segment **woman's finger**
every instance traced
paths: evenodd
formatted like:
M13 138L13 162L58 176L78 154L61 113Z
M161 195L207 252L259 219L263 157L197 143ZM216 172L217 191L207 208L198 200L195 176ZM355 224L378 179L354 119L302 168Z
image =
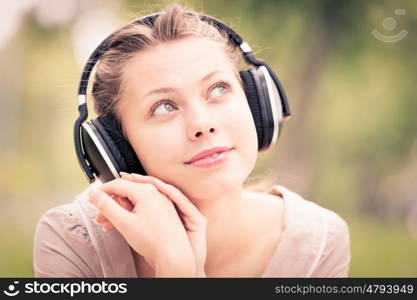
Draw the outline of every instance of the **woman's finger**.
M149 182L154 184L162 192L167 196L171 196L176 204L180 206L181 212L186 215L192 216L196 214L200 214L200 212L195 206L180 190L173 186L155 177L151 176L143 176L139 174L132 173L131 175L134 180L140 182Z
M105 231L110 231L116 228L114 226L111 222L107 222L103 225L102 230Z
M137 203L137 197L134 196L137 192L139 188L144 189L145 187L144 186L140 187L136 185L131 181L123 179L118 178L111 181L105 183L97 188L97 189L102 191L111 196L116 195L126 199L130 201L134 207Z
M189 215L191 216L199 212L195 206L190 202L187 197L181 193L178 189L170 185L155 177L151 176L145 176L138 174L132 173L130 174L122 172L120 173L122 178L133 181L139 183L151 183L157 187L160 192L171 198L174 203L181 207L178 207L184 215Z
M134 207L130 201L126 199L116 195L110 197L115 200L119 205L125 209L130 212L134 209ZM108 220L103 214L99 213L95 218L95 222L98 223L103 223L108 222Z
M122 207L128 211L131 212L133 210L134 206L131 201L130 201L126 198L116 195L115 194L112 198Z
M123 208L104 192L99 189L92 189L89 194L89 200L98 210L101 214L105 217L117 228L122 232L127 229L125 228L126 220L130 218L130 213Z
M116 228L115 227L102 213L99 213L96 217L95 219L96 223L101 223L103 224L102 229L104 231L110 231ZM122 207L128 211L131 212L134 208L130 201L116 195L112 197L110 198L112 198Z
M94 219L94 223L102 224L102 230L105 231L110 231L116 228L114 226L102 213L99 213ZM134 209L134 207L131 202L126 199L116 195L110 197L115 200L119 205L125 209L130 212Z
M109 222L108 221L108 220L103 214L99 213L94 219L94 222L102 224L103 223Z
M183 216L188 217L187 219L197 223L196 225L205 225L205 218L200 212L182 192L172 185L168 184L157 178L152 176L144 176L134 173L130 174L122 172L120 173L122 178L136 182L141 183L151 183L157 187L157 189L171 199L172 202L176 204L177 207L181 212Z

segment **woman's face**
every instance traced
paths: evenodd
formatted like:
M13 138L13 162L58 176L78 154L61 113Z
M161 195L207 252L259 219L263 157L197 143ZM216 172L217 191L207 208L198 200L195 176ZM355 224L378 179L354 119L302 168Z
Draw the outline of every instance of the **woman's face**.
M118 107L123 129L143 166L147 173L175 186L185 193L188 197L205 198L217 197L242 186L244 180L248 177L256 162L258 144L255 126L244 92L222 45L209 39L193 37L188 37L177 40L164 42L142 52L132 59L126 68L124 80L125 88ZM219 146L233 147L228 159L223 163L207 168L199 168L186 163L199 152Z

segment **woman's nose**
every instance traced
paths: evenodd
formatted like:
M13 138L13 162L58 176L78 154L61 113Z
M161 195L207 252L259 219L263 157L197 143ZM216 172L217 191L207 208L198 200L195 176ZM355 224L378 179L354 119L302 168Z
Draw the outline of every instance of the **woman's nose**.
M188 115L188 129L187 129L190 140L199 140L203 139L216 135L218 130L214 120L210 115L208 111L202 107L195 109Z
M202 136L207 136L211 134L214 134L216 131L214 127L210 127L208 130L204 129L203 129L196 131L193 137L194 138L198 138L200 139L204 137Z

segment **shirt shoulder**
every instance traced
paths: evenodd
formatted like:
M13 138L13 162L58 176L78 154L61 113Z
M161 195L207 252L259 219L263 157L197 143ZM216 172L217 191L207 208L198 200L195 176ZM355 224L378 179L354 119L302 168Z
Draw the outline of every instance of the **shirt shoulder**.
M349 265L351 260L350 243L350 234L347 222L338 214L326 208L322 208L326 216L327 222L327 232L324 249L320 256L316 267L312 273L312 277L348 277L349 269Z
M91 240L91 238L83 221L78 208L75 202L69 203L53 207L43 214L37 224L34 237L33 262L34 271L36 277L96 277L99 270L96 252Z
M87 244L91 243L91 241L85 226L80 217L74 202L60 205L51 208L44 213L41 217L38 223L38 226L46 226L57 234L62 237L67 237L82 243Z
M276 185L271 188L269 193L278 195L282 197L284 201L284 229L281 241L273 258L268 274L280 277L347 277L350 258L350 242L348 226L345 220L336 213L313 202L305 199L296 193L280 185Z

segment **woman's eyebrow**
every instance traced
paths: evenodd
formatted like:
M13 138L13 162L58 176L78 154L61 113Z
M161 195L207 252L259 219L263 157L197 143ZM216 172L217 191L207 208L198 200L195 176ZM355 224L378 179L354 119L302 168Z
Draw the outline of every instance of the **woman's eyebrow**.
M151 95L153 94L166 93L170 92L175 91L175 88L171 87L161 87L163 88L159 88L152 90L144 95L144 98L146 98ZM214 75L217 73L219 73L222 71L216 70L213 71L205 75L200 81L201 83L208 80L209 79Z

